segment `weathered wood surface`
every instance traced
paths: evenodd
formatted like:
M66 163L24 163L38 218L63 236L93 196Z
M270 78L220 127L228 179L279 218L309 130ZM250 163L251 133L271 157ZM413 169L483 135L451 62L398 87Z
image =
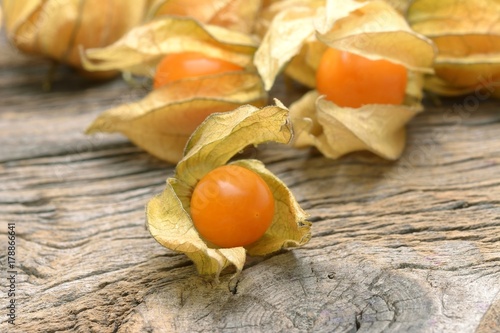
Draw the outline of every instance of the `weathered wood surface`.
M313 221L313 238L306 247L249 261L233 295L228 288L229 274L224 275L219 286L201 279L188 259L158 245L145 228L144 206L150 197L161 191L166 178L172 175L173 167L148 155L118 135L86 137L81 132L98 113L111 106L139 98L145 91L128 87L120 80L97 85L88 83L64 71L58 71L52 92L47 93L40 90L47 68L46 63L20 56L4 44L0 46L0 214L1 218L0 241L2 276L0 331L5 332L261 332L500 332L500 103L489 99L476 107L472 98L448 101L440 107L429 102L426 111L410 122L408 147L399 162L388 162L369 154L354 154L335 161L326 159L313 150L297 151L288 147L273 145L264 146L253 152L290 187ZM7 324L6 262L8 222L15 222L17 233L17 317L14 326ZM467 109L459 114L452 114L453 103L467 103ZM282 98L289 101L292 97L281 93Z

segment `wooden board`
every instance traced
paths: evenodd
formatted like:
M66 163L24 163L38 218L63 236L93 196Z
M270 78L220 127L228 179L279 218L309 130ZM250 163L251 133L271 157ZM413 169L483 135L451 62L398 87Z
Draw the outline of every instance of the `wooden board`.
M145 228L145 203L163 188L165 179L173 174L173 166L153 158L118 135L83 136L82 131L104 109L145 96L145 88L131 88L119 79L101 84L89 83L66 70L58 70L52 92L40 90L48 68L46 62L21 56L2 42L0 58L0 256L2 267L0 332L202 332L500 332L500 103L493 100L478 101L473 95L436 104L427 101L426 111L412 121L408 129L408 145L402 159L390 163L367 153L353 154L338 160L328 160L313 150L294 150L286 146L266 145L248 154L260 159L289 186L313 221L313 240L303 248L249 260L233 294L228 288L229 272L218 285L200 278L188 258L159 246ZM15 286L16 314L15 325L8 324L8 277L7 273L8 223L15 223L16 239ZM288 103L302 91L288 91L282 87L273 93Z

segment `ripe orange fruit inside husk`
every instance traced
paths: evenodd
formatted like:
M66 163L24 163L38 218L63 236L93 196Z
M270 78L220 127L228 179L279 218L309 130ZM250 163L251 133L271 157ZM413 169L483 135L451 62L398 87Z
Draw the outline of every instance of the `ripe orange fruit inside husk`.
M273 221L275 208L274 197L267 183L256 173L246 168L234 165L225 165L212 170L199 181L195 188L191 198L191 215L195 227L203 238L216 245L225 248L249 245L262 237Z
M404 66L390 62L386 60L373 60L351 53L330 48L323 53L316 75L316 87L319 93L325 95L327 99L342 107L348 107L357 108L367 104L401 104L404 102L407 80L407 70Z
M221 59L210 57L198 52L186 52L182 53L177 53L168 55L164 57L157 67L154 82L154 87L155 89L174 81L187 78L216 74L233 71L243 70L243 68L235 64Z

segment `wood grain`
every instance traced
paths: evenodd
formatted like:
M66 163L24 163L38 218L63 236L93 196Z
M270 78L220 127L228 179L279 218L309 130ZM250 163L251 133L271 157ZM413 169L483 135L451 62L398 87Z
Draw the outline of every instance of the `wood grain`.
M500 107L499 101L489 100L476 104L463 104L471 99L442 100L442 106L427 101L426 111L412 121L408 129L408 146L398 162L388 162L367 153L352 154L339 160L328 160L313 150L294 150L287 146L265 145L246 153L261 160L289 186L313 221L313 240L303 248L249 260L233 294L228 287L229 271L218 286L197 276L194 267L186 257L165 249L155 242L145 228L144 207L149 198L162 190L165 179L173 174L173 166L152 158L119 135L85 136L81 131L104 109L138 99L146 93L143 88L130 88L119 79L95 85L62 68L57 72L52 92L40 90L48 67L46 62L21 56L2 42L0 58L0 241L2 272L0 331L25 332L429 332L500 332ZM7 323L6 265L8 221L17 223L17 315L15 327ZM273 94L288 103L304 90L281 88ZM456 105L468 106L465 112L454 112Z

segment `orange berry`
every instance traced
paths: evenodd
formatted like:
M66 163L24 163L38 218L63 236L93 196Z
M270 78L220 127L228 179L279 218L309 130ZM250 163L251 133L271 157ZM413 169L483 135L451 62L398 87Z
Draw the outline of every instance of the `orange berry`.
M384 60L371 60L355 54L330 48L323 53L316 75L316 85L319 93L325 95L327 99L342 107L348 107L357 108L366 104L401 104L404 100L407 81L407 71L404 66Z
M225 248L249 245L262 237L273 221L275 208L274 197L266 182L256 173L243 167L234 165L225 165L212 170L199 181L195 188L191 198L191 215L195 227L203 238L216 245Z
M230 62L220 59L209 57L200 53L194 52L186 52L182 53L177 53L168 55L164 57L157 67L154 82L154 87L155 89L174 81L186 78L208 75L221 73L225 72L243 70L243 68Z

